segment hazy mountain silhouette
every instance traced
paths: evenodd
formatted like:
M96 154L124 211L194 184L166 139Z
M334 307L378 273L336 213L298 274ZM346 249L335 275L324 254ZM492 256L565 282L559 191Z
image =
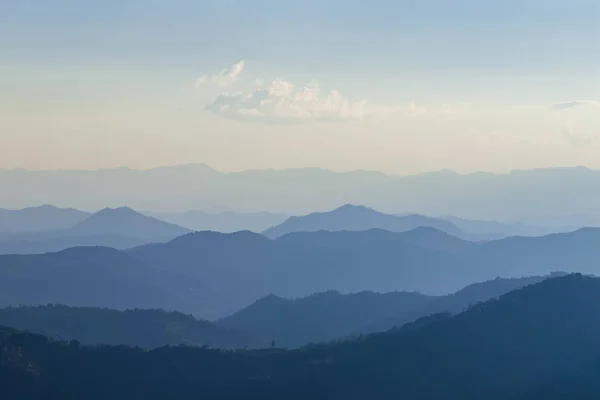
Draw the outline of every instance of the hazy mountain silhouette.
M220 294L213 292L213 287L218 288L217 282L205 283L204 278L166 269L153 268L121 251L109 248L97 247L78 247L55 253L28 255L0 255L0 307L5 306L52 304L61 304L72 306L104 307L115 309L149 308L154 309L175 310L208 318L216 318L215 310L219 310L223 301Z
M42 205L44 206L26 208L18 210L14 210L0 209L0 234L5 233L13 234L17 233L61 230L70 228L87 218L91 214L71 208L67 209L59 208L49 205Z
M554 168L512 172L507 174L476 173L464 175L449 172L420 174L409 176L391 176L376 172L358 171L338 173L321 169L255 170L232 173L222 173L202 164L194 164L139 171L126 168L108 169L93 171L52 171L0 170L0 204L5 207L18 208L30 205L31 201L87 209L99 209L106 206L114 207L125 204L139 210L179 210L220 208L248 212L259 210L296 215L321 210L329 210L341 204L363 204L389 214L409 212L425 215L451 215L472 219L506 221L522 221L529 224L529 219L538 217L543 220L535 225L545 226L544 219L548 216L560 217L568 213L600 217L596 207L600 200L600 172L582 168Z
M277 242L282 244L291 243L302 243L303 246L343 245L350 241L354 241L361 237L369 244L380 245L386 244L392 246L396 243L400 243L425 249L436 250L451 252L460 252L475 247L476 243L460 239L456 237L434 228L424 227L419 227L409 231L397 232L392 232L380 229L372 229L365 231L328 231L306 232L299 232L287 234L281 237L277 238Z
M471 283L502 277L545 275L555 271L599 273L600 245L600 229L589 229L537 238L510 238L478 244L465 242L430 228L421 228L414 231L398 233L376 230L356 232L320 232L292 234L273 240L248 231L229 234L201 232L184 235L164 244L151 244L133 248L122 253L92 248L77 248L68 252L27 257L0 257L0 278L5 277L6 292L0 294L4 304L36 304L59 303L74 306L103 306L113 308L133 308L132 297L102 298L106 303L90 303L93 280L83 273L88 270L105 286L103 290L112 291L111 283L123 281L112 276L124 271L138 271L143 278L138 279L133 275L122 285L143 284L146 291L149 278L152 287L168 295L164 300L150 301L144 296L144 307L174 309L211 319L230 315L269 293L288 298L301 297L331 290L353 293L369 290L377 292L414 291L432 295L443 295L454 292ZM38 278L14 276L12 269L21 262L29 266L22 271L44 272ZM65 258L69 262L73 277L63 267ZM121 255L115 263L104 253ZM122 271L114 268L119 264L123 265ZM43 284L46 279L53 285Z
M141 309L121 311L103 308L81 307L70 307L59 305L48 305L31 307L12 307L0 309L0 325L9 326L21 330L43 334L61 340L76 340L86 345L127 345L150 349L170 345L175 346L180 345L199 346L208 345L219 348L228 348L261 347L267 345L249 333L219 327L207 321L195 319L191 316L175 312Z
M139 246L153 242L167 241L170 237L162 238L135 238L123 236L113 235L83 236L64 236L53 231L52 234L42 235L43 236L30 234L26 236L20 235L17 237L6 238L0 241L0 255L15 254L41 254L51 252L56 252L75 247L108 247L116 249L126 249ZM51 236L56 235L56 237Z
M135 170L127 168L106 169L91 171L82 170L32 171L22 169L0 170L0 186L12 193L0 192L0 203L13 207L28 204L32 198L52 204L66 204L85 209L97 209L102 207L126 204L138 209L169 210L221 208L246 211L267 210L274 212L283 212L296 209L282 204L302 204L301 210L308 211L323 208L323 198L332 205L343 203L347 194L363 187L394 179L379 172L358 171L347 173L337 173L317 168L278 170L251 170L233 173L222 173L202 164L190 164L144 170ZM318 189L320 196L311 195Z
M580 272L594 274L598 273L597 261L600 256L600 228L584 228L573 232L553 234L540 237L515 237L484 243L472 249L469 255L470 263L484 265L488 270L501 271L508 276L515 276L522 273L533 275L545 274L552 271Z
M524 216L522 219L528 226L545 228L553 230L549 233L557 233L571 231L583 227L600 227L600 216L587 213L581 213L577 214L569 213L571 214L549 215L544 215Z
M471 284L453 294L433 298L432 301L419 308L402 313L398 313L393 316L376 320L369 324L361 327L353 333L356 334L382 332L394 327L399 328L405 324L426 316L444 313L457 314L481 302L496 298L514 290L533 284L537 283L549 278L564 276L566 273L556 272L546 276L537 276L518 278L498 278L484 282Z
M115 209L104 209L87 217L68 229L23 233L3 235L0 239L0 254L39 254L49 252L55 252L78 246L96 246L111 247L117 249L125 249L155 242L165 242L179 236L190 232L190 230L150 217L141 214L127 207Z
M146 216L127 207L123 207L114 209L106 208L90 216L76 225L67 232L71 236L86 236L117 235L138 238L171 238L183 235L190 232L190 230L182 227L159 220L155 218Z
M66 304L74 306L95 306L119 309L134 308L150 308L181 309L183 306L173 294L165 292L158 287L158 280L147 267L122 252L113 249L97 247L83 247L66 250L58 253L50 253L39 255L14 255L0 256L0 305L36 304Z
M567 232L571 230L577 230L564 227L554 226L545 226L529 225L517 222L511 223L506 222L490 221L468 219L451 216L444 216L443 219L451 222L463 231L468 232L474 235L480 235L485 238L490 239L498 239L510 236L541 236L562 231ZM586 226L586 224L576 225L579 227Z
M241 231L261 232L275 225L282 223L288 216L284 214L266 212L246 213L227 211L213 213L195 210L180 213L150 212L146 214L167 222L197 231L213 231L225 233L229 233Z
M453 317L444 314L427 317L398 330L334 344L308 347L300 351L270 350L233 352L181 347L165 348L149 351L124 347L81 348L77 345L50 341L41 336L11 332L6 328L0 348L0 376L4 392L10 399L27 391L30 399L63 398L65 394L74 399L129 399L134 394L145 398L296 399L387 399L392 398L429 399L494 400L524 398L553 382L566 383L554 379L580 371L595 371L593 367L600 356L600 279L571 275L551 279L510 292L497 299L477 305ZM587 385L587 398L596 398L600 393L597 385ZM561 394L560 387L546 390L546 394Z
M168 243L143 246L127 252L134 257L155 268L196 276L212 286L213 292L218 293L223 307L218 313L227 315L270 293L286 297L297 297L330 290L337 290L347 293L369 290L384 292L399 290L415 290L427 293L438 293L451 292L469 282L468 269L461 261L461 255L454 251L444 251L407 244L402 241L403 234L377 230L360 232L320 232L289 235L272 241L261 235L247 232L224 234L212 232L197 232L180 237Z
M457 237L466 238L467 234L459 229L453 224L444 220L417 215L397 216L384 214L366 207L347 204L329 212L321 213L314 213L300 217L291 217L281 224L268 229L262 233L269 238L276 238L294 232L339 231L363 231L373 229L381 229L393 232L403 232L415 229L419 227L429 227L437 229Z
M585 229L575 232L535 238L510 238L478 244L465 242L458 239L438 240L448 236L432 229L419 229L411 232L395 233L379 230L355 232L319 232L290 234L274 240L248 232L229 234L202 232L185 235L168 243L144 246L128 251L132 256L155 268L167 271L175 271L202 279L214 294L215 315L228 315L270 293L283 297L301 297L330 290L352 293L368 290L384 293L404 290L436 295L452 293L471 283L485 281L499 277L543 276L555 271L600 273L597 261L600 257L600 229Z
M267 341L275 340L279 347L298 347L312 342L317 343L347 336L360 328L377 320L391 317L421 308L436 298L417 293L397 292L383 294L368 292L344 295L334 291L330 291L299 299L286 299L271 295L263 298L246 308L217 322L218 326L251 332Z
M370 292L344 295L333 291L322 293L299 299L286 299L271 295L263 298L242 310L217 322L221 326L251 332L267 341L274 340L282 347L295 347L342 338L352 335L385 331L395 326L399 327L407 323L429 315L447 312L455 314L463 311L472 305L498 297L513 290L542 281L548 277L526 277L528 278L498 279L470 285L453 294L437 297L407 292L395 292L382 294Z

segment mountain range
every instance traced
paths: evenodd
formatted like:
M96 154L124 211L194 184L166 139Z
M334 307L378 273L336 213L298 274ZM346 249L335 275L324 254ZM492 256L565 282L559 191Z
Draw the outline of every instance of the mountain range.
M122 207L114 209L105 208L83 220L68 230L66 235L82 236L115 235L138 238L145 238L149 239L158 238L173 238L191 232L191 230L144 215L127 207Z
M325 292L298 299L286 299L271 295L263 298L234 314L218 321L218 325L226 328L249 332L267 341L274 340L281 347L298 347L312 343L318 343L358 335L385 331L428 316L446 312L456 314L476 304L498 297L516 289L540 282L549 277L533 277L505 279L500 278L467 286L455 293L443 296L429 296L412 292L401 292L383 293L363 292L344 295L334 291ZM552 276L562 275L557 273Z
M413 214L395 215L382 213L367 207L347 204L330 211L288 218L281 214L263 213L245 213L222 212L214 214L198 211L179 213L151 213L145 215L126 207L112 209L106 208L92 214L72 209L62 209L49 205L21 210L0 210L0 254L32 254L56 251L78 246L100 246L124 249L155 242L161 243L190 232L190 228L198 230L212 230L220 232L247 230L256 231L269 226L263 233L266 237L275 238L294 232L336 231L359 231L373 229L380 229L396 232L404 232L420 227L431 227L465 240L478 241L496 239L515 235L532 236L563 231L562 228L546 228L518 223L513 224L490 221L468 220L456 217L436 218Z
M0 305L39 304L57 303L73 306L91 306L121 309L134 308L161 308L191 313L200 318L217 319L232 314L262 297L271 294L286 298L302 297L335 289L341 293L415 291L430 295L443 295L455 292L469 284L501 277L542 276L557 271L599 274L598 261L600 257L600 229L586 228L574 232L537 237L514 237L477 243L462 240L432 228L419 228L412 231L395 233L381 230L328 232L324 231L294 233L275 239L249 232L226 234L211 232L189 233L165 243L149 244L122 251L98 247L81 247L60 252L37 255L0 255Z
M91 215L86 212L70 208L60 208L49 205L44 205L37 207L31 207L15 210L0 209L0 235L5 234L12 234L33 233L47 231L69 229L87 218Z
M14 222L10 227L18 228L17 221L25 223L29 220L41 220L47 230L24 232L23 229L7 233L7 227L0 225L0 232L5 231L0 236L0 254L36 254L62 250L78 246L103 246L124 249L155 242L164 242L192 231L185 228L143 215L127 207L122 207L114 209L105 208L94 214L89 214L70 209L66 210L50 206L44 206L27 210L21 210L10 213L4 209L5 220L9 219ZM72 219L61 220L63 215L68 215ZM75 224L69 227L67 222Z
M180 237L168 243L145 246L127 251L131 256L155 268L195 276L204 281L221 297L217 303L229 303L229 307L216 314L228 314L269 293L286 297L301 297L315 293L336 290L347 293L369 290L380 292L407 290L437 295L451 293L471 283L502 277L545 275L556 271L598 273L597 261L600 257L600 229L588 228L569 233L530 238L514 237L477 244L466 242L430 228L421 228L410 232L395 233L379 230L356 232L331 232L295 233L273 240L248 232L221 234L210 232L199 232Z
M344 295L334 290L298 299L287 299L272 295L263 298L234 314L216 322L218 326L250 332L268 342L274 340L278 347L298 347L312 343L318 343L346 337L358 332L362 327L382 318L395 317L422 307L436 299L419 293L395 292L382 294L371 292L366 292Z
M143 214L196 231L213 231L225 233L231 233L241 231L261 232L265 230L281 223L289 217L285 214L265 212L235 212L231 211L209 212L197 210L182 212L146 212Z
M550 399L591 399L600 397L600 388L595 380L600 374L600 279L577 275L549 279L507 293L496 299L479 304L455 316L445 313L429 316L395 330L330 344L320 344L293 351L276 349L236 352L184 347L168 347L147 351L123 346L88 348L72 342L57 342L38 335L19 332L9 328L0 328L0 386L7 398L45 399L49 398L98 399L162 398L277 399L387 399L391 398L467 400Z
M415 214L400 216L385 214L366 207L347 204L328 212L313 213L302 217L290 217L281 224L270 228L262 232L266 236L272 238L280 237L290 233L299 232L334 231L364 231L374 229L380 229L392 232L403 232L413 230L420 227L430 227L447 233L453 236L467 240L489 238L493 233L477 235L469 234L461 230L453 223L443 219L433 218ZM495 235L504 236L496 233Z
M600 172L581 167L540 169L525 171L514 171L506 174L476 173L462 175L449 170L408 176L392 176L378 172L358 171L339 173L321 169L253 170L224 174L201 163L144 170L121 168L90 171L78 170L34 171L20 169L0 170L0 204L5 207L18 208L43 203L83 209L100 209L107 206L116 207L125 204L140 210L173 211L220 208L248 212L263 210L292 215L305 214L319 210L333 209L341 204L362 204L390 214L408 212L425 215L439 216L450 215L479 220L521 221L527 223L539 218L550 221L553 228L570 229L581 225L582 218L587 226L599 226L597 205L600 200ZM565 210L576 216L574 225Z
M253 348L265 346L267 342L260 341L256 336L240 331L219 327L207 321L197 319L180 313L149 309L134 309L121 311L104 308L82 307L70 307L59 305L47 305L30 307L12 307L0 309L0 325L13 327L17 329L46 335L59 340L76 340L85 345L125 345L151 349L169 345L208 346L219 348Z

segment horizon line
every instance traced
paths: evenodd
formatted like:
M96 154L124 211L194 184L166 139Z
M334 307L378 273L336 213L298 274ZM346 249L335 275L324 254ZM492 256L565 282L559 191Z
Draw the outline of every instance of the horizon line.
M199 162L191 163L164 165L148 168L135 168L126 166L106 167L91 169L64 168L48 169L33 169L20 167L10 168L0 168L0 171L11 172L95 172L123 170L138 172L150 172L163 169L171 169L189 167L202 167L213 172L225 175L246 173L251 172L277 172L300 171L318 171L339 174L366 173L379 174L396 178L402 178L445 173L460 176L482 175L481 174L498 176L509 175L514 173L525 172L555 170L586 170L592 172L599 172L600 169L595 169L582 165L567 165L548 167L539 167L527 169L517 169L500 172L495 172L480 170L469 172L459 172L450 168L446 168L421 172L404 174L395 174L382 171L364 169L340 170L336 170L320 167L311 167L273 168L251 168L234 171L225 171L217 169L205 163Z

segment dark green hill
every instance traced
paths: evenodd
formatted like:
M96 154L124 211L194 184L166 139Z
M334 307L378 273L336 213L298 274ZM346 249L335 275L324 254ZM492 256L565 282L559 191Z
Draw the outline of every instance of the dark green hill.
M373 321L392 317L422 308L437 298L416 293L404 292L394 292L383 294L368 292L344 295L334 291L329 291L298 299L286 299L271 295L263 298L246 308L216 323L220 326L251 332L269 341L274 340L279 347L297 347L307 344L328 341L347 336Z
M251 332L267 341L275 340L279 347L298 347L311 343L323 342L363 334L387 331L426 316L447 312L453 314L457 314L478 303L498 297L516 289L542 281L549 276L505 279L501 278L470 285L453 294L442 296L427 296L419 293L405 292L376 293L366 292L344 295L334 291L329 291L298 299L287 299L272 295L263 298L236 313L216 322L221 326Z
M403 313L399 313L389 318L380 319L362 327L354 333L367 333L382 332L394 327L400 327L405 324L425 316L447 312L451 314L457 314L476 304L496 298L514 290L533 284L540 282L549 277L553 277L564 276L566 273L556 272L550 275L519 278L499 278L469 285L455 293L443 296L439 296L423 306L413 310L409 310Z
M12 307L0 309L0 325L9 326L20 330L40 333L60 340L76 340L86 345L127 345L151 349L168 345L209 346L219 348L251 348L262 347L267 344L250 334L232 329L228 329L216 326L210 322L196 319L191 316L175 312L168 312L160 310L144 310L140 309L121 311L102 308L84 307L70 307L59 305L29 307Z
M430 317L395 331L331 345L320 345L299 350L222 351L183 347L162 348L151 351L120 347L81 348L75 343L52 342L42 336L27 334L10 335L0 343L0 377L17 377L12 380L3 380L3 393L7 399L16 399L24 390L33 393L28 399L160 399L164 398L255 399L399 399L492 400L523 398L542 388L555 377L586 367L600 358L600 279L576 275L550 279L509 293L499 298L473 307L457 316L439 315ZM594 398L598 393L592 390L589 394Z

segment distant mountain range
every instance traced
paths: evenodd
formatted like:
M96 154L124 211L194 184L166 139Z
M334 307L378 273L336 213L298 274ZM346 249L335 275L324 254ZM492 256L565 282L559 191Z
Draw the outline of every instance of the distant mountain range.
M338 292L330 291L299 299L286 299L271 295L263 298L242 310L217 322L218 326L251 332L267 341L275 340L279 347L297 347L313 343L319 343L361 334L385 331L405 324L426 316L447 312L455 314L463 311L472 305L498 297L513 290L542 281L545 277L526 277L528 278L497 279L468 286L453 294L438 297L406 292L379 293L367 292L343 295Z
M36 254L61 250L78 246L100 246L124 249L150 243L162 243L195 230L210 230L220 232L234 232L246 230L258 232L265 227L264 235L273 238L296 232L335 231L357 231L373 229L380 229L396 232L404 232L420 227L430 227L462 239L476 241L495 239L514 235L533 236L562 231L561 228L549 228L489 221L468 220L455 217L435 218L412 214L399 215L385 214L363 206L346 205L328 212L314 213L304 216L293 217L265 212L248 214L228 212L212 213L197 211L181 213L152 213L148 216L126 207L112 209L106 208L92 214L72 209L63 209L46 205L40 207L17 210L0 210L0 254Z
M56 342L41 336L18 332L10 328L0 328L0 383L6 398L46 399L51 398L98 399L128 399L133 396L148 399L175 398L263 399L409 399L496 400L519 399L595 399L600 397L600 350L600 279L577 275L549 279L509 292L495 299L476 305L457 315L442 313L420 319L395 330L330 344L321 344L294 351L279 349L234 352L184 347L163 348L149 351L122 346L89 348L73 343Z
M400 216L384 214L366 207L347 204L329 212L315 213L300 217L291 217L281 224L268 229L262 233L266 236L272 238L280 237L290 233L299 232L338 231L364 231L374 229L380 229L392 232L405 232L421 227L430 227L462 239L488 239L492 236L504 236L503 234L483 233L479 235L468 234L460 229L453 223L446 220L418 215L410 215Z
M412 291L435 295L452 293L471 283L501 277L545 275L555 271L599 273L600 245L600 228L586 228L574 232L537 237L514 237L477 243L462 240L432 228L419 228L406 232L392 232L381 230L329 232L325 231L292 233L273 240L251 232L227 234L212 232L189 233L165 243L148 244L120 252L104 248L77 248L62 252L25 256L0 256L0 305L60 303L73 306L94 306L116 308L163 308L193 313L199 317L212 319L226 316L271 293L283 297L300 297L331 290L352 293L368 290L377 292Z
M69 229L89 217L90 213L70 208L60 208L49 205L38 206L17 210L12 210L0 209L0 235L5 234L33 233L37 232Z
M225 234L206 232L193 233L164 244L149 245L127 251L131 256L157 269L175 271L202 279L216 294L214 305L221 304L215 314L228 314L269 293L285 297L299 297L330 290L348 293L370 290L381 292L401 290L417 291L429 294L445 294L453 292L471 283L501 277L544 275L557 271L595 273L600 271L596 261L600 258L600 229L588 228L574 232L533 238L514 237L477 244L466 242L430 228L421 228L410 232L396 233L379 230L356 232L319 232L290 234L274 240L248 232Z
M383 294L367 292L345 295L335 291L330 291L299 299L287 299L271 295L263 298L233 315L216 322L219 326L230 329L244 330L268 341L274 340L279 347L297 347L312 343L319 343L349 336L361 328L379 319L402 315L407 312L420 308L433 301L435 298L417 293L397 292Z
M294 215L332 209L342 204L362 204L390 214L408 212L425 215L440 216L450 215L479 220L521 221L530 224L540 224L563 229L584 226L600 226L597 205L600 201L600 172L580 167L541 169L526 171L516 171L506 174L476 173L464 175L446 171L406 176L391 176L378 172L358 171L339 173L320 169L254 170L232 173L219 172L203 164L193 164L139 171L125 168L90 171L60 170L56 171L0 170L0 206L18 208L43 203L86 209L99 209L107 206L116 207L125 204L139 210L206 210L217 208L251 212L258 210Z
M85 236L116 235L137 238L173 238L191 232L191 230L144 215L127 207L123 207L114 209L106 208L90 216L65 232L69 236Z
M38 255L8 255L0 256L0 306L12 305L63 304L74 306L90 306L120 309L139 308L160 308L168 310L182 309L183 305L174 295L163 290L158 286L159 277L140 262L117 250L98 247L79 247L56 253L49 253Z
M147 212L146 215L196 231L213 231L225 233L231 233L241 231L261 232L269 228L279 224L286 220L288 216L284 214L266 212L244 213L238 213L230 211L217 212L213 213L195 210L179 213L171 213Z
M531 277L515 279L498 279L469 286L451 295L436 297L413 292L395 292L382 294L371 292L363 292L345 295L333 290L298 299L286 299L272 295L264 297L242 310L215 323L196 319L189 315L155 309L138 309L120 310L96 307L71 307L57 304L0 308L0 325L42 334L61 340L75 340L88 345L131 345L150 349L168 345L210 346L220 348L249 348L266 347L273 341L280 347L298 347L314 343L318 343L397 328L423 317L446 312L456 314L480 302L495 298L516 289L539 282L548 277Z
M546 279L564 276L567 274L561 272L555 272L544 276L533 276L518 278L498 278L478 283L473 283L458 291L448 295L435 297L431 301L419 308L412 310L386 318L381 318L356 330L354 334L360 333L365 334L385 331L391 328L400 329L406 324L424 317L441 313L457 314L462 312L473 306L486 301L497 298L505 294L517 289L538 283Z
M219 327L207 321L197 320L190 316L179 313L159 310L144 310L140 309L120 311L103 308L81 307L70 307L59 305L48 305L31 307L12 307L0 309L0 325L45 335L61 340L76 340L85 345L125 345L151 349L169 345L208 346L219 348L247 348L266 347L268 342L262 342L258 338L244 332Z
M50 206L43 207L17 211L10 213L5 210L4 214L22 217L20 221L42 219L47 230L26 232L22 229L9 233L0 234L0 254L37 254L61 250L78 246L103 246L124 249L155 242L164 242L192 231L185 228L143 215L127 207L112 209L107 208L93 214L89 214L70 209L65 210ZM59 229L62 226L66 226L67 222L59 218L64 215L70 216L67 221L75 223L71 226ZM4 226L0 224L0 232ZM75 214L77 218L71 218Z

